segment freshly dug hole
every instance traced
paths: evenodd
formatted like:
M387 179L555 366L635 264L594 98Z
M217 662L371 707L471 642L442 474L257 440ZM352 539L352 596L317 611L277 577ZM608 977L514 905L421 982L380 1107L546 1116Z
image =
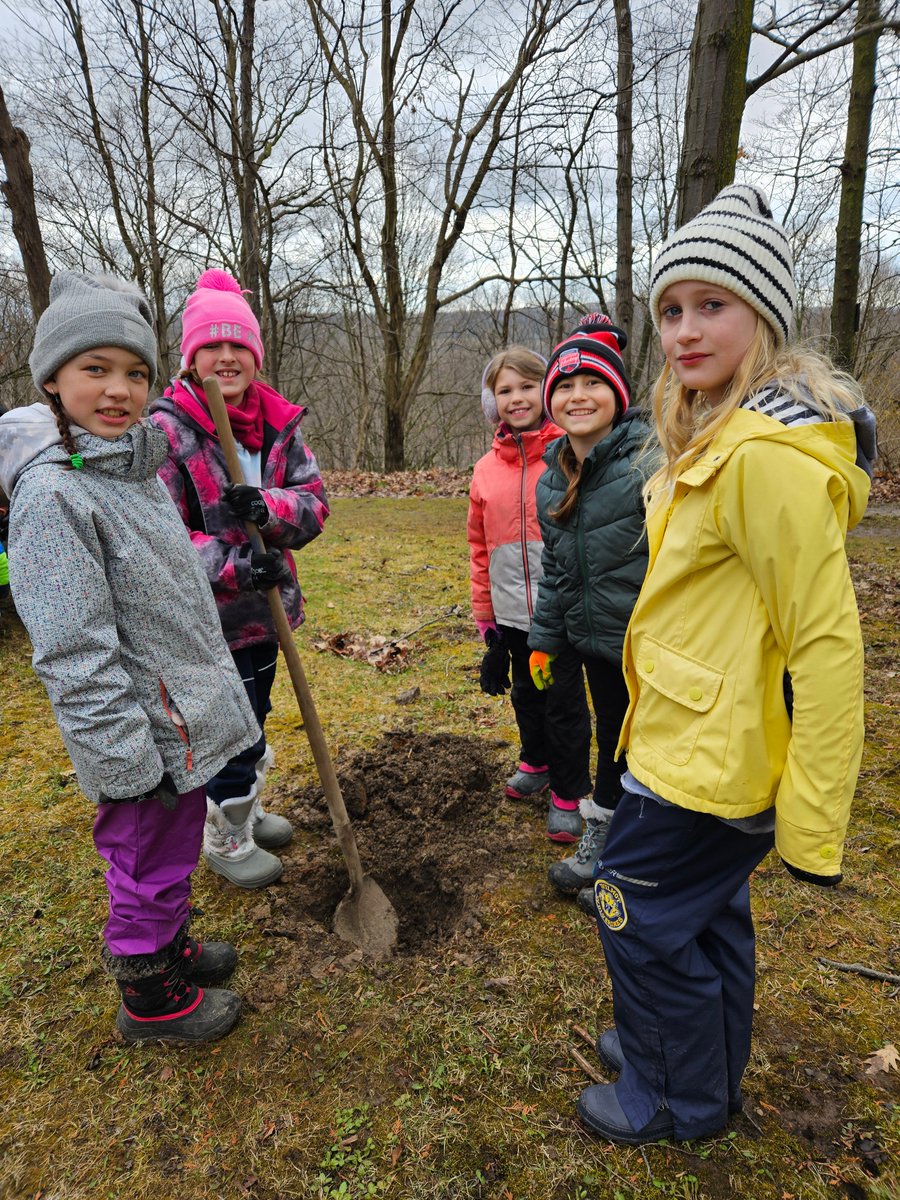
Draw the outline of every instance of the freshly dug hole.
M394 730L384 735L374 750L350 755L336 763L338 778L360 850L364 871L380 885L400 916L400 951L420 953L461 928L479 929L479 896L515 867L529 846L528 806L510 804L503 798L503 774L497 746L478 739L446 734L426 735ZM300 830L316 831L321 844L304 849L285 848L286 877L276 904L282 916L301 911L329 929L334 912L350 883L333 835L321 786L284 796L282 808Z

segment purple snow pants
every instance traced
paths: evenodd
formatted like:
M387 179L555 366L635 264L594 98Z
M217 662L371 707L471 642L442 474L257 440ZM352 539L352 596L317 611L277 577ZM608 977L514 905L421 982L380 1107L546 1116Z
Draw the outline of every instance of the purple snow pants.
M200 787L181 795L174 811L167 810L156 797L137 803L98 803L93 833L96 850L110 865L105 877L109 897L109 918L103 934L109 951L115 956L153 954L171 943L187 918L191 875L199 860L206 812L205 787Z

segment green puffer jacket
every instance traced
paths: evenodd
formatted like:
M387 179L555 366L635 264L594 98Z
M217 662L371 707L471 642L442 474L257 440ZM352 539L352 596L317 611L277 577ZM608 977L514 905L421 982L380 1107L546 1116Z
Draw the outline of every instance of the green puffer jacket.
M567 488L567 480L556 462L565 438L554 441L543 456L549 466L537 483L537 505L544 547L542 559L543 572L529 640L530 649L555 654L569 644L585 655L620 663L625 631L648 565L642 497L643 474L633 464L650 431L640 412L628 411L621 422L591 450L584 463L577 507L567 523L559 523L549 513L559 507Z

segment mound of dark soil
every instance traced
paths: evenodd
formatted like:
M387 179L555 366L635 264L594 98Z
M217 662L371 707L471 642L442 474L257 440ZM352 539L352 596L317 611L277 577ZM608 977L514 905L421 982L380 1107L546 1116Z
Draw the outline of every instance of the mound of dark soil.
M448 734L426 735L394 730L384 735L374 751L352 754L336 762L336 770L366 873L375 878L399 913L399 954L425 953L458 932L481 930L479 897L516 868L530 844L531 830L521 806L503 801L501 764L497 744ZM282 780L279 807L296 825L296 840L281 853L286 867L282 883L262 894L251 915L263 925L263 934L295 943L295 951L335 961L354 957L353 948L330 933L333 913L350 884L334 834L321 786L293 790Z

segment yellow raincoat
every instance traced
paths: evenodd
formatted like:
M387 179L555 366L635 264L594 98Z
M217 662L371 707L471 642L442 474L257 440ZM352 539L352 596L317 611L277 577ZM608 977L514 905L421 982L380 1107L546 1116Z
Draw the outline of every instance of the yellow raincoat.
M838 874L863 743L863 651L857 608L846 556L845 535L863 516L870 486L866 473L855 465L855 429L849 421L791 427L752 411L737 409L701 459L680 477L670 503L651 504L648 515L649 569L626 635L622 658L631 701L618 743L635 778L676 805L729 818L745 817L776 806L776 850L791 865L817 875ZM783 691L784 670L790 673L794 694L793 720L788 716Z

